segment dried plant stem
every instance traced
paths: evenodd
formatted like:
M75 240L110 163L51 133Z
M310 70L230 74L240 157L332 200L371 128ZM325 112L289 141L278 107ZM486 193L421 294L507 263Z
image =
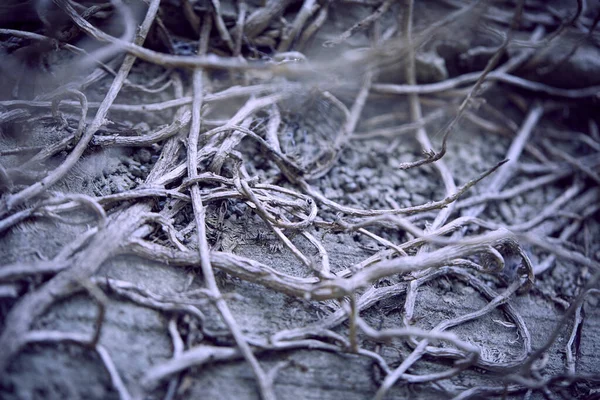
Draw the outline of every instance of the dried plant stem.
M262 398L266 400L274 400L275 398L271 384L251 350L233 316L226 302L222 297L214 276L210 258L210 251L206 237L205 209L201 199L200 190L197 184L193 184L189 187L196 225L200 258L200 264L205 282L212 295L217 299L215 304L221 315L231 332L241 353L250 365L257 379ZM196 160L198 159L198 142L201 124L201 118L200 113L203 101L203 78L204 70L196 69L193 74L193 87L194 93L192 105L192 117L188 142L187 164L188 178L193 179L198 176ZM205 18L201 32L199 54L205 54L208 46L208 35L210 31L210 20Z
M294 41L306 22L320 6L315 0L305 0L293 23L291 28L284 36L277 49L278 52L284 52L288 51L293 41Z
M600 86L592 86L580 89L564 89L558 88L541 83L528 80L517 76L502 72L502 66L497 71L493 71L487 74L486 79L501 82L535 92L541 93L552 96L562 97L575 99L582 98L595 97L600 91ZM373 85L373 91L377 93L394 94L406 94L410 93L427 94L451 90L465 84L476 82L481 76L481 72L475 72L466 74L440 82L428 84L412 85L403 85L378 83Z

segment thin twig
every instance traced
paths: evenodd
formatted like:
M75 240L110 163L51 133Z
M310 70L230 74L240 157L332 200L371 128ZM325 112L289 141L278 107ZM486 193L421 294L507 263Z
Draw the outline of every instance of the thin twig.
M414 162L401 164L400 169L406 169L413 168L422 165L432 163L442 158L446 153L448 137L455 127L460 121L465 112L471 105L472 100L477 96L482 85L487 76L498 63L505 50L509 43L513 33L519 25L524 4L524 0L519 0L517 7L514 13L512 22L504 41L493 56L488 62L485 68L478 78L475 84L471 89L461 104L456 115L446 127L435 136L442 135L442 146L439 152L435 152L432 150L425 150L427 157Z

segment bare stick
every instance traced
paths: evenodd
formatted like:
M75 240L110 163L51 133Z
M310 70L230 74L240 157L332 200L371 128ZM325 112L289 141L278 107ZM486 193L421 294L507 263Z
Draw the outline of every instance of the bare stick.
M102 146L123 146L144 147L165 140L178 133L180 129L186 127L189 123L191 119L191 114L189 111L184 113L172 123L158 130L143 136L123 136L119 135L105 136L95 136L92 140L92 144Z
M277 49L278 52L284 52L288 51L292 43L296 38L298 34L302 29L307 20L311 17L314 12L320 7L316 0L305 0L303 4L294 21L290 30L284 34L284 36Z
M214 16L214 20L216 24L219 34L221 38L227 45L229 49L233 52L235 51L235 46L232 39L230 34L225 25L224 21L222 17L221 12L220 0L210 0L213 7Z
M324 4L320 11L314 20L308 26L304 31L298 41L297 47L299 50L303 50L306 44L310 39L322 26L327 20L329 3Z
M264 31L271 20L281 15L285 10L294 0L267 0L264 7L258 9L249 15L245 25L245 35L250 39L254 38Z
M242 44L242 40L244 32L245 21L246 17L247 9L248 8L245 0L238 0L238 17L236 22L235 33L235 48L233 54L235 56L239 56L241 53Z

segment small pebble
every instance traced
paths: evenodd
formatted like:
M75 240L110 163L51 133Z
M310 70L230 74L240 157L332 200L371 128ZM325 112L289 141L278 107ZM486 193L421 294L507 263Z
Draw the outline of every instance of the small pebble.
M342 186L343 189L347 192L353 193L358 191L359 189L359 185L354 181L347 181L349 182L345 182Z
M152 158L152 154L146 149L140 149L138 153L138 155L140 162L144 163L148 163L150 162Z

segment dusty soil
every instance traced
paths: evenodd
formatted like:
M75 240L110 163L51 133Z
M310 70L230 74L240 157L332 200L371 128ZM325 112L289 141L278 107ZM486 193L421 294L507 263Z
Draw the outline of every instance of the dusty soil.
M522 13L513 1L476 5L460 1L416 2L373 1L316 1L216 2L163 0L156 16L140 2L84 2L74 13L88 11L92 31L68 14L69 2L15 1L0 9L0 38L3 56L0 96L0 255L0 397L8 399L119 398L295 399L432 398L596 398L600 393L600 312L598 305L600 258L600 137L597 114L600 79L600 37L594 32L600 10L591 2L526 2ZM132 49L130 72L120 46L89 39L94 27L132 43L134 29L140 29L151 54ZM65 46L67 42L103 59L110 72ZM34 32L57 40L26 36L22 32ZM186 170L195 155L197 171Z

